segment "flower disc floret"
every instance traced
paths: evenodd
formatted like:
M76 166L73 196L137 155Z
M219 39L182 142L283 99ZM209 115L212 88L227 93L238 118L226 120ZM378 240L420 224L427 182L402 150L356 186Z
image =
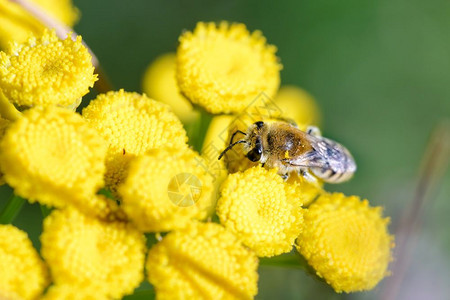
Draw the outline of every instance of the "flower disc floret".
M106 183L114 192L127 175L129 162L133 157L143 154L149 150L164 146L185 147L187 140L187 136L182 124L176 116L167 105L151 99L144 95L119 90L121 91L101 94L84 109L82 115L105 139L109 145L106 161L107 171L105 177Z
M11 225L0 225L0 299L36 299L43 291L49 281L47 268L32 245L26 233Z
M206 223L194 222L179 231L171 232L149 251L146 266L149 281L154 285L158 299L253 299L257 292L257 275L258 260L253 252L241 244L233 234L224 229L221 225L213 223Z
M194 103L199 104L212 113L220 113L241 112L260 94L264 92L268 97L273 97L278 89L280 80L279 73L281 67L275 54L276 46L266 44L266 40L260 31L250 33L244 24L229 24L223 21L219 24L199 22L193 32L188 31L182 34L179 39L180 43L177 52L177 79L181 92Z
M46 31L40 38L30 38L27 44L20 44L14 43L7 52L0 52L0 88L8 99L15 105L19 107L32 107L38 105L55 105L74 108L79 104L81 97L89 92L89 87L93 87L93 83L97 80L91 60L91 56L86 47L82 44L80 35L74 41L69 37L64 40L59 40L54 31L50 32Z
M61 207L71 204L81 209L87 208L97 200L93 196L99 188L103 185L104 161L107 149L104 141L93 128L92 129L80 115L65 109L56 107L37 107L26 111L22 118L11 124L0 144L0 165L4 174L5 181L14 188L15 193L33 202L37 201L47 205Z
M303 212L300 203L291 190L293 187L284 183L282 179L277 173L276 169L269 170L259 167L254 167L243 172L239 172L229 175L222 187L216 210L222 224L241 239L243 243L255 251L258 256L272 256L291 251L293 245L301 230L303 219Z
M207 173L203 166L203 160L196 152L186 147L180 149L168 148L154 149L135 159L130 165L129 174L123 185L119 187L119 193L122 197L122 208L139 229L148 232L168 231L184 227L192 219L205 219L212 203L213 184L211 176Z
M362 201L356 196L346 196L339 193L324 194L307 209L304 215L304 228L297 241L299 251L316 271L317 275L323 278L338 292L352 292L372 289L380 280L388 274L387 268L391 258L391 249L393 245L393 237L389 235L387 227L389 218L382 218L382 207L370 207L367 200Z
M41 237L42 246L41 251L42 255L48 264L55 284L68 284L82 288L91 287L98 290L99 294L114 298L120 298L132 292L143 279L143 269L145 257L145 237L129 223L121 222L105 222L84 215L73 209L69 208L62 210L55 210L44 220L43 233Z
M91 286L82 287L73 285L69 284L54 285L50 287L44 296L39 299L42 300L101 300L107 300L112 299L104 295L99 293L96 289Z

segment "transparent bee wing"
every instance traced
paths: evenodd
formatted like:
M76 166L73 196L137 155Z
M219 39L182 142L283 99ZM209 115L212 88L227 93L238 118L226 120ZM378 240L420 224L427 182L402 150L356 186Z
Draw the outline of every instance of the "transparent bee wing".
M310 151L298 157L284 159L282 160L292 166L298 167L313 168L320 168L325 167L326 163L323 157L316 151Z
M316 137L309 135L308 138L313 150L308 152L301 156L286 161L291 165L300 167L317 168L326 170L330 170L336 173L353 172L356 170L356 166L352 157L348 150L340 144L329 139L321 137Z

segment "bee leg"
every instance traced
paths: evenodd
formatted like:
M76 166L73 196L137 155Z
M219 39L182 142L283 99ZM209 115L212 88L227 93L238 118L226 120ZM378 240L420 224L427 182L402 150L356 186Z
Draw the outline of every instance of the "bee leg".
M290 176L288 175L290 174L286 173L281 175L280 175L285 182L288 178Z
M320 129L318 127L314 126L310 125L312 126L308 126L307 129L306 133L316 137L320 137L322 136L321 133Z
M262 167L266 166L265 165L265 163L262 163Z
M313 175L308 171L310 170L300 169L299 171L299 175L301 175L303 177L309 182L316 184L318 184L318 179Z

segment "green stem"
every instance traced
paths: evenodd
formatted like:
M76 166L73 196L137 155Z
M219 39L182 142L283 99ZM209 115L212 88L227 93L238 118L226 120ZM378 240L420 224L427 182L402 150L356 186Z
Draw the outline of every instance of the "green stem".
M195 131L191 138L191 144L196 151L200 152L202 149L203 143L210 123L212 119L213 115L209 113L202 108L200 107L196 107L200 114L200 116L195 125Z
M298 269L302 269L303 270L318 281L325 282L322 278L318 277L315 270L309 265L303 256L298 253L294 253L290 253L281 255L269 258L260 258L260 266L279 267Z
M139 290L141 291L136 291L131 295L126 296L122 299L127 300L146 300L155 299L155 291L153 290Z
M20 211L24 204L26 200L25 199L13 194L9 200L3 211L0 212L0 224L8 224L12 223Z
M42 205L41 203L40 207L42 214L43 218L45 218L52 212L52 208L45 205Z

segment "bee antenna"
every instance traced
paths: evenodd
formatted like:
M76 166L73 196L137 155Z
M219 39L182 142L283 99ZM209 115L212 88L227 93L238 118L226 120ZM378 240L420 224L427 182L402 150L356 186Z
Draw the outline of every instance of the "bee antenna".
M247 141L245 140L240 140L236 142L231 144L225 148L219 156L218 159L219 161L223 156L223 155L233 147L238 144L243 143L247 143Z
M232 135L230 139L230 144L234 143L233 142L233 140L236 134L240 133L244 135L248 135L246 133L240 130L236 130Z

